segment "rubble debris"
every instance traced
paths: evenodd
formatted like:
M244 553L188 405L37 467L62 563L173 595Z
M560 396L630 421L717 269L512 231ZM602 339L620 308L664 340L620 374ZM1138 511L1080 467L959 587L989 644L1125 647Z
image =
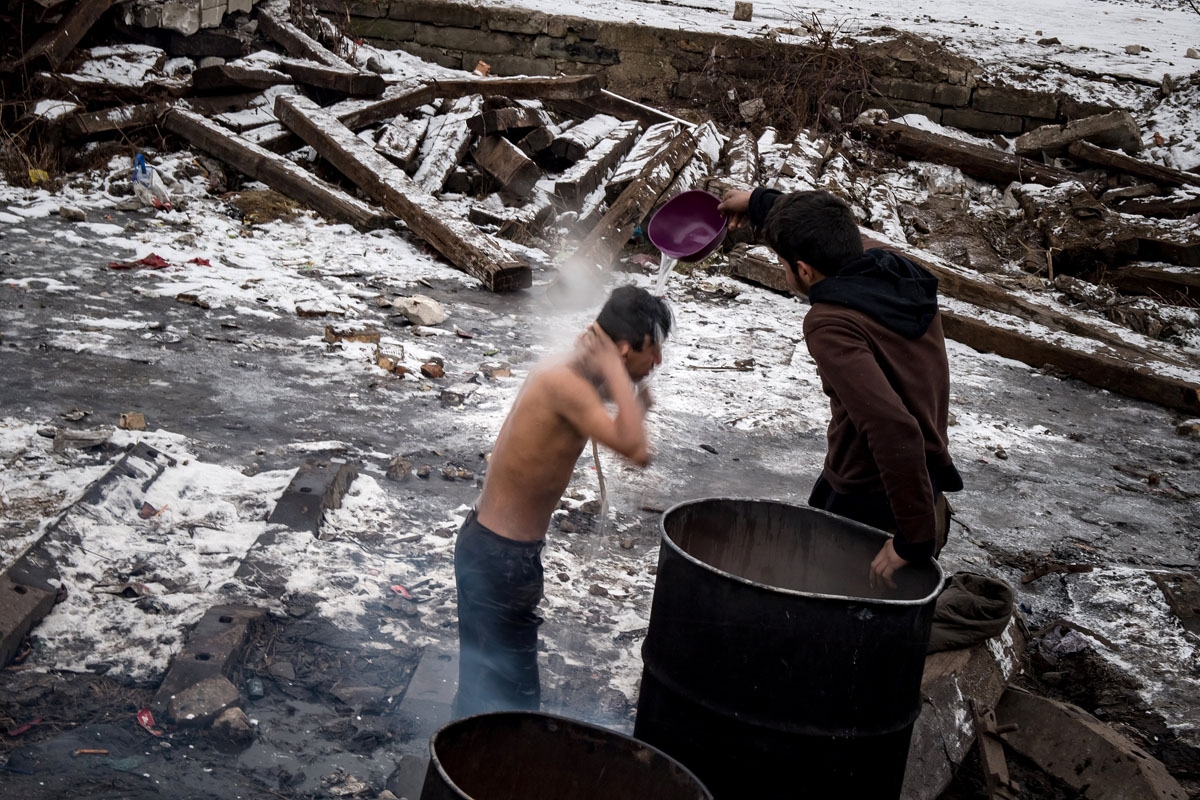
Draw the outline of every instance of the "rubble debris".
M295 530L309 531L318 537L326 510L340 508L342 498L358 473L356 467L345 462L308 459L301 465L271 512L268 522L283 525Z
M1108 113L1071 121L1063 125L1045 125L1020 135L1015 139L1014 148L1018 155L1023 156L1040 153L1050 156L1058 156L1064 154L1072 142L1085 141L1102 148L1121 149L1129 153L1137 152L1142 148L1140 129L1130 113L1124 110L1116 110Z

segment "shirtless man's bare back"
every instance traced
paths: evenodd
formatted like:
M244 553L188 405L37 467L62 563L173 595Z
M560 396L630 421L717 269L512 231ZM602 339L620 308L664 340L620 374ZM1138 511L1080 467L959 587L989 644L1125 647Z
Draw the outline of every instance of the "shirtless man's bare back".
M646 407L635 386L661 362L661 345L669 331L672 317L664 302L641 289L626 285L615 290L595 322L579 338L573 353L541 363L531 371L498 435L480 497L459 534L455 562L459 603L460 677L454 712L459 717L499 709L536 709L541 702L536 660L537 627L542 620L534 613L542 593L541 549L551 516L567 486L589 438L643 467L650 459L644 420ZM617 406L615 417L605 405L606 398Z

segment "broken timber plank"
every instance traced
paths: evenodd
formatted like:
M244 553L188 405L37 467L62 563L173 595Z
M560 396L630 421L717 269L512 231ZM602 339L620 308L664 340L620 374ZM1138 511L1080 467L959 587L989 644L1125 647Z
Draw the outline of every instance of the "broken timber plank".
M740 243L730 250L727 257L728 271L734 276L782 293L791 294L791 290L787 282L784 268L775 254L769 247L762 245L755 246L747 243Z
M1071 143L1068 147L1068 153L1079 160L1113 169L1134 176L1146 179L1165 186L1200 185L1200 175L1173 169L1138 159L1100 147L1092 143L1080 140Z
M990 325L975 318L943 310L941 314L945 336L982 352L991 352L1039 368L1047 365L1090 385L1129 397L1143 400L1191 414L1200 413L1200 385L1164 375L1152 362L1140 363L1123 356L1117 357L1065 347L1017 331Z
M282 46L292 56L328 66L345 70L353 68L344 60L292 23L289 18L288 3L277 0L258 4L256 16L260 30L271 39Z
M473 152L474 161L480 168L503 186L505 190L519 196L528 195L541 176L541 169L511 142L499 134L493 133L481 137Z
M550 148L551 153L572 163L579 161L621 122L615 117L604 114L598 114L570 128L556 137Z
M695 155L679 171L673 182L662 194L661 200L665 201L684 191L703 188L720 159L724 142L714 122L707 121L693 129L697 144Z
M937 261L927 254L881 239L879 233L860 228L864 248L881 247L895 251L928 270L938 278L938 293L978 306L1025 319L1052 329L1102 342L1121 356L1137 360L1162 361L1185 367L1194 366L1168 354L1149 350L1131 343L1118 334L1108 331L1042 305L1016 297L1002 287L961 273Z
M474 204L468 213L468 219L477 225L491 225L497 227L494 234L521 244L531 244L543 231L556 214L551 198L546 192L535 189L534 194L518 207L506 207L499 209L480 203Z
M554 135L548 126L541 126L532 130L518 141L516 143L517 147L523 152L531 157L549 148L554 140Z
M325 216L347 222L360 229L373 229L387 225L388 218L369 206L311 175L298 165L280 156L262 149L227 131L217 124L195 113L178 107L169 111L164 118L164 127L188 140L197 147L224 161L242 173L265 183L281 193L305 203Z
M605 191L606 201L611 205L617 198L642 171L648 162L654 158L679 132L683 126L676 122L670 121L653 125L647 129L609 179Z
M479 279L490 290L500 292L526 288L533 284L530 266L513 259L497 242L481 232L465 219L458 218L431 195L423 190L401 170L390 163L333 116L306 98L281 96L276 101L276 116L364 191L390 212L401 218L412 231L435 248L456 267Z
M1126 266L1107 271L1104 275L1104 281L1128 293L1157 295L1170 303L1194 305L1200 304L1200 274L1190 270L1174 270L1160 267L1140 266Z
M419 149L428 129L429 117L410 119L401 116L383 128L375 145L375 150L408 172L416 168Z
M164 101L144 104L129 105L93 112L78 113L68 119L65 125L66 134L71 138L84 139L102 133L114 131L127 131L158 124L170 106Z
M461 161L470 146L471 134L465 123L468 118L478 113L483 100L479 94L456 98L447 112L432 118L420 151L420 163L412 179L423 189L431 194L441 191L449 175Z
M192 74L192 87L195 92L204 93L217 93L241 89L264 90L274 86L293 83L293 79L283 72L274 69L245 67L225 64L197 68Z
M0 72L7 71L16 71L19 67L31 66L36 69L44 62L51 70L56 70L67 58L92 27L114 4L115 0L82 0L73 5L53 31L49 32L40 38L15 62L0 68Z
M1177 199L1132 200L1115 204L1114 208L1122 213L1153 217L1181 219L1200 212L1200 196L1191 198Z
M818 188L818 183L822 169L831 152L830 144L827 139L814 135L806 130L801 130L794 139L771 186L784 192L813 190Z
M614 128L593 148L554 182L554 195L562 208L573 209L578 207L586 196L598 188L609 170L627 154L633 146L640 131L640 123L634 119L620 123Z
M523 106L512 106L484 110L480 114L468 119L466 124L472 133L478 136L494 133L508 133L516 135L522 135L532 130L549 125L551 121L544 111Z
M887 121L871 123L856 123L851 130L855 134L877 142L884 147L910 159L944 164L958 168L965 174L1003 185L1013 181L1051 185L1078 178L1073 173L1044 165L1030 159L923 130L899 123Z
M377 97L383 93L386 83L381 75L345 67L340 68L314 64L285 58L278 67L296 81L312 87L332 90L353 96Z
M550 103L561 112L579 118L586 118L598 113L606 114L617 118L622 121L637 120L647 127L666 122L671 122L690 127L691 124L655 108L633 101L609 91L597 89L594 93L582 98L542 98L553 101Z
M676 134L657 156L647 162L635 180L630 183L611 206L606 214L569 258L573 264L604 270L610 265L617 252L625 245L637 224L643 220L683 164L694 155L697 141L692 129L683 129Z
M480 78L433 81L417 86L390 86L381 99L339 117L346 126L357 131L414 110L439 98L452 99L475 93L485 98L503 96L512 99L531 99L561 97L581 97L599 90L599 79L593 75L549 78Z
M750 132L742 131L731 139L726 149L726 168L727 188L750 190L758 186L760 170L759 163L758 142Z

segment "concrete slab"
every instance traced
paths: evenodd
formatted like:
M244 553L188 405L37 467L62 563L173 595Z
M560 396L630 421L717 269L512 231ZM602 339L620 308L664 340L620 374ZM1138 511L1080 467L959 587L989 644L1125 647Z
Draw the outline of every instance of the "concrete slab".
M268 521L275 524L282 524L294 530L305 530L317 535L326 509L337 509L349 485L357 474L357 468L344 462L320 460L308 460L299 469L277 503Z
M22 642L32 628L49 613L55 603L55 592L14 581L7 573L0 575L0 668L6 666L18 652Z
M224 605L211 608L189 634L187 642L172 663L152 703L153 710L169 721L180 722L172 717L172 698L210 678L228 678L239 661L254 627L265 615L265 611L256 607L237 605Z
M458 655L456 650L427 648L413 675L397 713L411 723L413 736L397 762L397 767L387 782L387 788L398 797L420 798L429 758L429 741L437 730L451 721L453 699L457 689Z

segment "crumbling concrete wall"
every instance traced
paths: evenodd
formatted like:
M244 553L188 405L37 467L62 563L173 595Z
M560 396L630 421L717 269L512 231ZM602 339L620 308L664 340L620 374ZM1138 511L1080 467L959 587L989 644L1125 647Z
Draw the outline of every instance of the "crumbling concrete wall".
M601 74L610 90L644 102L667 105L685 103L705 108L717 103L737 104L762 96L763 88L791 67L806 69L825 63L810 44L785 44L769 37L744 37L658 28L441 0L315 0L316 7L374 45L402 50L448 67L470 70L483 60L496 75ZM856 53L852 63L865 69L850 105L860 108L879 107L893 113L919 113L937 122L975 132L1014 135L1048 124L1108 109L1086 108L1061 93L984 85L976 64L935 44L906 34L892 41L865 46ZM816 81L836 81L841 75L814 75ZM845 99L845 89L833 92Z
M257 0L136 0L122 6L125 23L151 28L165 28L189 36L203 29L219 27L227 13L249 13Z

